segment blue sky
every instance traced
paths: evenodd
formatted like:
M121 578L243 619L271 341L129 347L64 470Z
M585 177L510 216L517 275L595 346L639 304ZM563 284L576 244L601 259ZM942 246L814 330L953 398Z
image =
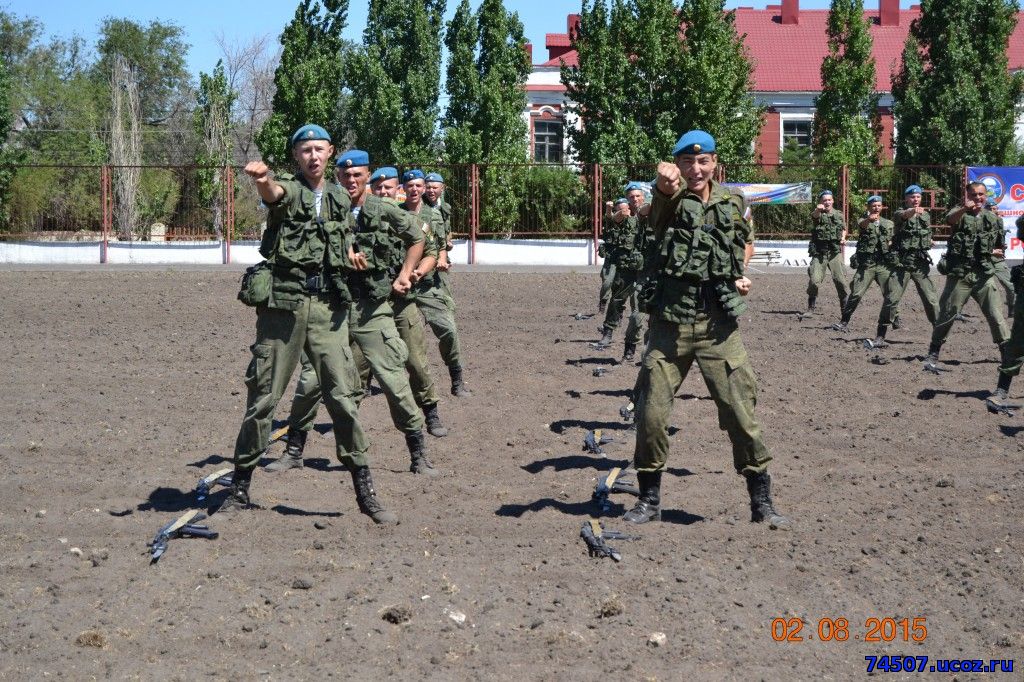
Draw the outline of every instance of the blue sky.
M68 37L78 34L93 44L102 19L109 16L129 18L144 24L156 19L181 25L191 47L188 56L189 71L195 76L200 71L210 72L220 55L215 36L221 32L229 42L246 42L253 37L268 34L275 40L284 26L293 17L297 2L289 0L175 0L156 2L141 0L51 0L47 3L36 0L0 0L0 7L18 16L31 16L40 20L49 35ZM506 7L519 13L525 27L527 37L534 45L534 56L542 57L545 33L565 32L566 15L580 10L581 0L506 0ZM346 37L360 43L367 12L368 0L350 0ZM801 0L801 8L828 8L828 0ZM727 7L746 6L763 7L768 3L741 0L727 2ZM459 0L448 0L448 14L452 14ZM870 9L877 8L877 2L870 0L864 4ZM912 2L901 2L901 6L909 7ZM480 0L473 0L474 7Z

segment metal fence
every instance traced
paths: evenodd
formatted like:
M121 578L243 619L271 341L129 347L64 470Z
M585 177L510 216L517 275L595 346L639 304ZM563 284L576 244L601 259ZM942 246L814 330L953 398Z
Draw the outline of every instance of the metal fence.
M109 166L16 165L9 196L10 223L0 227L0 239L58 241L90 240L155 241L231 241L258 239L266 216L253 184L237 166ZM446 200L451 204L453 236L468 240L471 263L476 242L483 239L564 238L598 239L609 202L622 194L626 181L650 181L655 176L655 164L433 164L422 169L441 173L446 179ZM881 194L889 212L901 204L903 188L913 183L924 187L924 204L938 221L943 210L960 200L965 176L964 166L833 166L817 164L756 165L727 164L719 167L718 179L726 182L812 183L814 192L829 187L848 221L862 212L868 195ZM809 207L798 205L757 205L752 208L759 238L796 239L808 237ZM947 227L936 223L937 236L946 235Z

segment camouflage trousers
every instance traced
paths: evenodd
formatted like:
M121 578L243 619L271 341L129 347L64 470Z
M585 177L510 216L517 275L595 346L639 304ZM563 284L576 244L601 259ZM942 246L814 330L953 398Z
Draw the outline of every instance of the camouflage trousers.
M637 271L618 268L612 290L611 298L608 303L604 322L604 326L609 329L615 330L621 322L627 303L630 308L630 314L625 336L625 343L635 345L640 342L644 326L647 321L647 316L639 307L637 299Z
M361 392L353 359L349 348L348 305L336 306L325 296L310 296L295 312L264 307L257 307L256 341L251 348L252 356L246 375L247 405L235 446L234 461L236 469L252 469L267 446L276 407L303 355L307 358L310 372L323 390L324 401L333 422L337 458L348 467L366 466L369 442L357 419L357 399Z
M939 310L938 296L934 284L930 278L930 265L925 263L916 268L907 268L894 270L888 280L884 289L885 296L880 324L888 326L899 317L899 305L904 294L911 281L915 285L924 307L926 316L930 324L934 325L938 318Z
M675 395L695 361L717 406L719 427L727 433L731 442L735 470L739 473L758 473L766 470L772 458L762 440L760 426L754 414L756 402L756 379L735 323L721 315L698 320L695 324L677 324L658 319L651 319L649 343L636 384L635 397L637 431L634 461L638 471L660 471L665 468L669 449L668 429Z
M871 265L858 268L851 283L851 292L843 312L843 319L848 321L853 315L863 297L868 291L872 284L876 283L884 296L887 283L891 275L889 268L883 265ZM885 303L879 315L879 323L881 323Z
M371 370L378 380L385 395L395 427L406 434L417 433L423 429L424 418L414 399L406 369L408 350L396 327L393 311L388 302L363 299L350 304L349 346L359 375L360 394L356 405L363 397ZM292 404L289 426L306 432L313 427L321 394L320 385L315 374L304 357L303 368Z
M455 320L455 306L447 273L437 272L435 276L434 284L428 288L417 290L415 301L417 308L421 311L426 322L438 340L440 353L445 365L450 368L463 366L461 358L461 349L458 330Z
M932 346L940 346L945 342L957 316L961 311L969 298L973 298L978 304L989 325L993 341L999 346L1010 338L1010 332L1002 312L1003 302L996 284L996 277L991 274L970 272L962 276L948 275L940 300L940 309L939 316L934 326L931 342Z
M812 257L808 269L809 280L806 292L809 297L817 297L819 293L819 288L825 277L826 273L830 273L840 301L846 300L850 293L846 278L845 266L841 250L829 259L827 255L817 255Z

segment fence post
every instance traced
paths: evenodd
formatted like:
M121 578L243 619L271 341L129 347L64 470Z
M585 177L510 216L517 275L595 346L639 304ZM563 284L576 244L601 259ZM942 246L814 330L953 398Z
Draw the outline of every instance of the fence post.
M592 229L592 248L591 259L594 264L597 264L598 252L598 243L602 230L603 213L602 208L602 197L603 169L600 164L594 163L592 172L593 178Z
M231 264L231 244L232 234L234 227L234 182L233 167L229 164L224 166L225 189L226 195L225 200L226 204L225 211L225 233L224 256L224 264Z
M101 229L102 235L100 261L102 265L108 263L108 242L111 219L110 174L110 169L109 165L103 165L100 170L101 194Z
M470 231L468 249L468 260L470 265L475 264L475 251L479 221L479 178L478 165L474 162L470 167Z
M849 225L849 180L848 165L844 163L841 170L841 178L843 198L843 205L842 209L844 221Z

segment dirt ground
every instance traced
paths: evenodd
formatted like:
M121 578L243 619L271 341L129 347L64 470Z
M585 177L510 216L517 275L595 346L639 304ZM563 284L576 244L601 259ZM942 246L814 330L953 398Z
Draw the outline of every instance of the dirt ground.
M598 475L631 459L633 438L618 415L637 368L618 364L621 336L606 353L591 349L599 319L574 320L575 312L595 312L596 273L456 273L459 318L473 399L454 400L435 347L430 350L451 435L427 443L443 476L431 482L410 474L403 440L390 424L382 395L363 403L378 493L402 521L397 527L379 528L357 511L349 476L333 459L332 434L311 436L308 468L277 474L256 472L251 493L262 509L208 521L220 538L173 540L159 564L149 565L146 544L160 527L196 504L192 491L199 477L228 462L244 406L243 378L256 315L236 301L238 270L89 270L83 271L0 271L0 344L6 356L0 431L0 671L1 678L283 679L342 678L563 680L620 679L856 679L864 676L866 654L1014 660L1024 668L1024 471L1022 417L990 416L982 403L996 377L995 349L979 312L953 329L939 377L920 370L929 334L919 299L909 292L902 307L905 325L877 365L857 339L872 333L881 297L871 291L844 337L830 330L835 293L823 290L820 316L800 323L805 277L758 274L742 332L761 385L758 411L772 455L777 507L796 521L789 533L750 523L744 482L731 470L730 450L699 372L685 380L675 412L669 475L663 480L665 522L630 529L617 517L634 499L617 493L605 525L642 536L617 543L623 562L588 557L578 530L599 509L589 501ZM925 642L868 642L868 618L926 618ZM596 426L614 436L603 458L580 450L585 433ZM772 623L802 618L801 642L773 642ZM819 641L819 621L847 618L847 641ZM666 635L661 647L648 642L656 631Z

